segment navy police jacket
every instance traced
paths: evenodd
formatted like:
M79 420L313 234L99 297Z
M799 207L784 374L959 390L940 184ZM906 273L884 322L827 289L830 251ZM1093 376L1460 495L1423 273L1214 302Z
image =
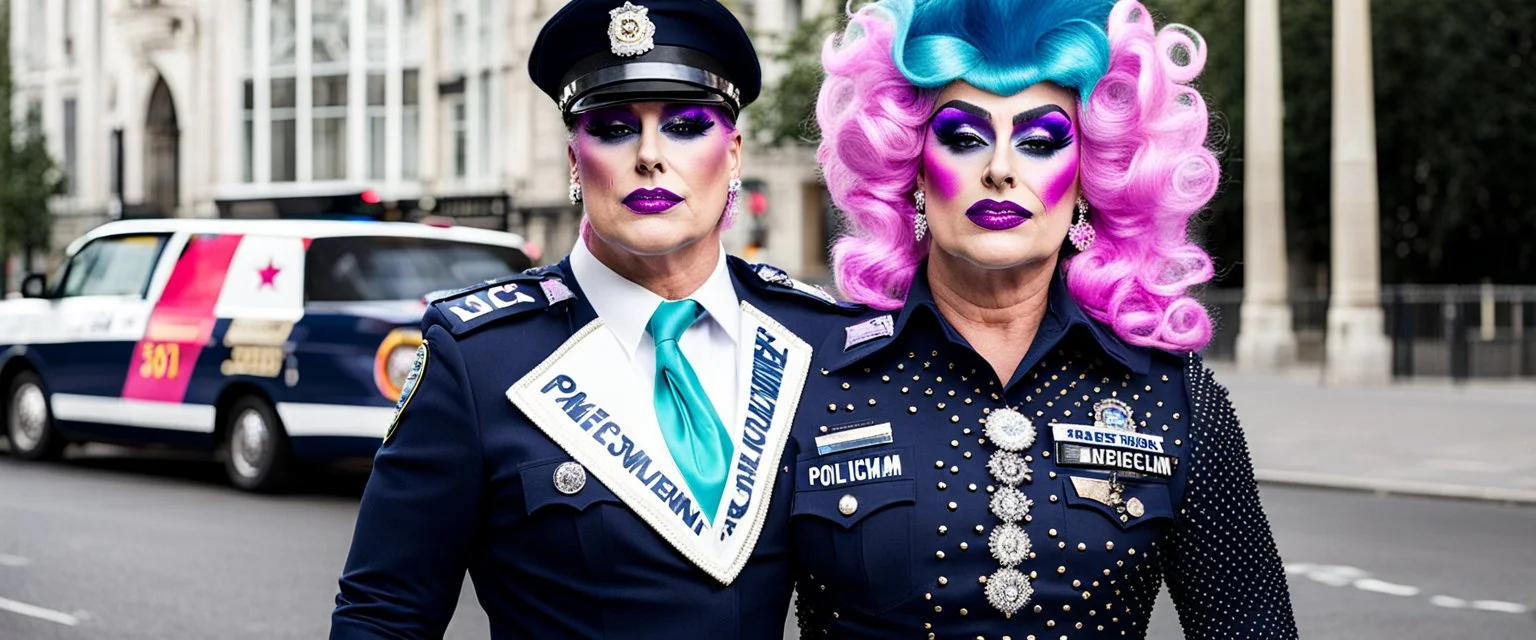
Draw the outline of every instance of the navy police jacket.
M1166 581L1187 638L1296 638L1286 579L1260 500L1245 441L1225 392L1193 353L1180 355L1130 346L1075 305L1058 273L1038 335L1011 380L1003 381L939 313L921 269L902 310L851 320L821 347L804 402L811 412L795 426L793 523L797 563L799 623L806 638L1143 638L1159 588Z
M445 295L431 305L422 324L425 342L362 499L352 548L340 584L330 637L343 640L440 637L451 619L467 569L496 638L781 638L793 584L789 537L790 462L783 455L814 351L824 333L857 311L767 265L756 266L728 257L733 282L752 331L741 335L750 371L743 369L738 431L727 488L713 521L701 515L656 429L651 389L641 389L614 364L625 361L570 274L568 262Z

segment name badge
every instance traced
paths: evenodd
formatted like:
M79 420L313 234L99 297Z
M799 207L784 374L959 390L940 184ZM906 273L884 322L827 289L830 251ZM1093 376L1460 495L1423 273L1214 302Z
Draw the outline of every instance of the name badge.
M1060 442L1056 444L1057 454L1057 464L1066 467L1078 467L1105 470L1134 472L1158 477L1167 478L1173 475L1174 457L1167 455L1134 450Z
M1159 454L1164 453L1163 436L1138 433L1133 431L1074 424L1053 424L1053 434L1056 442L1069 442L1100 446L1107 446Z
M815 458L800 461L796 486L798 490L818 490L858 485L907 477L905 470L912 459L911 446L903 447L890 447L878 450L840 455L829 458Z
M841 428L834 427L834 432L814 438L818 455L826 455L861 448L893 443L892 427L889 422L863 426L857 423Z

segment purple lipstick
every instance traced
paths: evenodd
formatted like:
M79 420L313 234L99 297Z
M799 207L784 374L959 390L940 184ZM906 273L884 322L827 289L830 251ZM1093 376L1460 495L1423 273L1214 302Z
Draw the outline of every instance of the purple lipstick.
M1010 229L1019 225L1032 218L1034 214L1013 202L1001 202L988 199L977 201L966 212L966 217L978 226L988 230L997 231Z
M648 215L662 213L681 203L685 199L666 189L657 187L658 188L640 188L635 190L621 202L633 212L642 215Z

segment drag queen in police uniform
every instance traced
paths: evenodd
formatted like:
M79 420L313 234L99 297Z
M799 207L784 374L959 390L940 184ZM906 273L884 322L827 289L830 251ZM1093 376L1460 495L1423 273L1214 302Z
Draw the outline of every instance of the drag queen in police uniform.
M1187 638L1296 638L1286 579L1260 500L1244 438L1227 396L1195 354L1211 337L1211 319L1186 290L1212 277L1210 258L1187 238L1187 223L1217 188L1218 166L1206 144L1208 112L1190 82L1203 66L1205 51L1198 34L1177 25L1157 31L1142 4L1084 1L882 0L859 11L822 57L829 75L820 94L821 160L834 201L848 216L848 233L833 249L839 286L846 295L884 311L851 322L821 345L805 401L820 417L796 424L794 508L800 622L804 637L1029 639L1143 638L1158 591L1166 581Z
M532 80L555 100L569 128L570 198L585 209L581 239L564 262L436 297L423 320L424 343L365 491L333 618L332 638L440 638L454 611L467 569L495 638L781 638L793 583L789 538L790 463L783 456L815 347L853 308L776 270L725 256L719 236L738 194L742 138L735 119L759 92L759 64L745 32L729 12L714 0L573 0L546 23L530 55Z

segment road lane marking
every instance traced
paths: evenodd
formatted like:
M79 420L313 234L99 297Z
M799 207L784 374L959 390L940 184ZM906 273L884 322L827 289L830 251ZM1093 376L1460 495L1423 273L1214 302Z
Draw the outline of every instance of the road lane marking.
M1416 587L1391 583L1371 578L1356 580L1354 586L1358 589L1373 592L1403 597L1411 597L1419 595L1421 590Z
M68 626L76 626L80 619L73 615L0 597L0 610L8 611L19 614Z
M1417 597L1424 592L1419 587L1388 582L1373 577L1366 570L1345 565L1332 565L1305 563L1289 563L1284 566L1286 575L1303 576L1315 582L1338 588L1351 587L1363 591L1403 597ZM1470 609L1487 612L1525 614L1536 612L1532 606L1513 602L1490 600L1479 600L1473 601L1441 594L1430 596L1428 602L1437 607L1453 609Z
M20 567L30 565L30 560L24 557L0 553L0 566L13 567Z
M1444 595L1434 595L1430 600L1432 605L1448 608L1462 609L1466 608L1470 605L1466 600Z
M1480 600L1472 603L1472 608L1484 611L1523 614L1529 612L1530 608L1524 605L1511 602L1484 600Z

